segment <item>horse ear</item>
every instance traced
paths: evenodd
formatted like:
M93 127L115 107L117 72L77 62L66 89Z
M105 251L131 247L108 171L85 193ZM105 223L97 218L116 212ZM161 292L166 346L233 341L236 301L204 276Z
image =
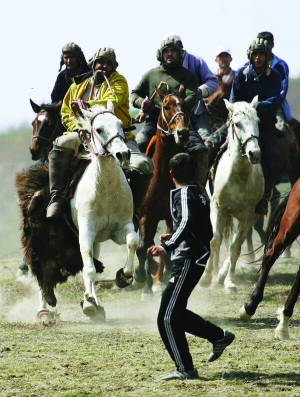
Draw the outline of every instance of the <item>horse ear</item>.
M41 107L35 103L30 99L30 103L33 110L36 114L40 112L41 111Z
M255 109L257 108L258 102L258 95L256 95L253 99L250 105Z
M114 106L112 102L113 101L108 100L107 103L107 109L113 113L114 113Z
M91 111L83 109L80 110L82 111L78 114L77 121L78 125L80 129L85 130L91 132L91 121L90 121L93 116L93 114Z
M228 110L228 111L233 112L233 104L228 101L228 100L224 98L223 100L224 100L226 107Z

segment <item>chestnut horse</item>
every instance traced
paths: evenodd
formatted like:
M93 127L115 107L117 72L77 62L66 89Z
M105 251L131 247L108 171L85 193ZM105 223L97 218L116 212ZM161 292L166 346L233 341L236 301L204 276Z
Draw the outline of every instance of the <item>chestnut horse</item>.
M61 123L60 112L60 108L55 104L48 104L36 105L30 98L30 103L33 110L36 114L36 116L32 123L33 130L33 134L31 144L29 148L31 155L32 160L36 161L41 159L46 160L48 159L48 154L52 147L52 143L58 136L62 135L65 130Z
M151 257L147 258L147 248L154 244L154 240L159 222L163 220L166 222L167 232L172 232L172 221L169 198L170 190L175 187L170 177L169 170L169 162L172 157L183 150L183 144L187 142L188 138L188 130L189 120L184 99L184 87L181 86L178 93L167 94L157 89L155 94L160 96L162 100L162 106L158 120L154 153L152 158L154 163L154 174L144 201L142 210L142 214L139 225L140 241L137 253L139 264L135 270L134 281L135 286L144 286L142 295L142 299L144 299L153 293L152 286L157 283L161 285L163 282L163 268L164 263L160 260L154 283L152 277L153 267L156 263ZM165 262L167 272L171 270L171 262L166 257Z
M240 310L240 317L244 322L248 322L255 313L258 306L263 298L263 294L269 272L275 262L287 247L295 241L300 234L300 178L294 185L289 195L284 199L275 212L270 222L266 235L266 240L263 259L259 277L256 287L250 297L250 302L245 304ZM275 330L275 336L280 339L289 339L289 321L293 314L294 308L300 293L300 267L299 267L292 286L283 308L278 311L279 319L279 323Z

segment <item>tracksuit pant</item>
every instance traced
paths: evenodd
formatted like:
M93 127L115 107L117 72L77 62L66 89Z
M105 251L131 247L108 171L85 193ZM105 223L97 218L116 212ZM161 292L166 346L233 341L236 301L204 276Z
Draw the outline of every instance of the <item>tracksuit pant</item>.
M224 337L224 331L219 327L187 309L188 298L199 281L204 271L204 266L195 264L191 259L184 259L182 260L173 262L172 274L166 288L163 292L157 321L159 333L166 348L169 354L179 371L190 371L194 369L193 363L185 333L187 332L198 337L206 339L212 343L216 342Z

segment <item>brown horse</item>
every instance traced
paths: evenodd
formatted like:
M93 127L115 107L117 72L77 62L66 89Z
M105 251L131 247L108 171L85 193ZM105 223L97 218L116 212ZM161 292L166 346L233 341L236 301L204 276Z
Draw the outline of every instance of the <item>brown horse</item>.
M29 148L32 158L32 160L36 160L43 159L47 160L49 151L51 150L53 141L64 132L64 128L61 123L60 112L60 108L55 104L48 104L36 105L30 98L30 103L33 110L36 114L36 116L32 123L33 130L33 134L31 144Z
M172 232L172 219L170 209L169 198L170 190L174 188L169 172L169 162L172 157L183 150L182 146L188 139L188 130L189 118L187 115L186 104L183 98L185 87L181 86L178 94L166 94L157 89L155 94L160 96L162 100L162 108L158 119L155 146L153 158L154 166L154 174L149 187L148 192L145 198L142 210L142 214L139 225L140 237L140 241L137 253L139 264L135 271L134 280L134 284L146 284L143 289L142 299L152 293L152 287L157 283L163 283L163 263L159 262L157 271L153 281L152 275L154 267L158 266L151 257L147 258L146 249L154 244L154 239L159 222L163 220L166 222L167 232ZM164 264L166 264L167 272L170 271L171 264L168 258Z
M60 104L46 104L38 105L30 99L30 103L33 110L36 114L36 116L32 123L32 140L29 148L31 155L31 159L34 161L40 161L44 162L48 160L48 154L52 147L52 143L58 136L62 135L64 128L61 123L60 112ZM23 258L23 261L18 270L17 276L27 275L29 269L26 263L26 258Z
M210 125L212 132L213 132L220 127L226 122L228 115L228 110L225 105L224 99L229 100L232 84L234 77L234 75L227 83L221 82L217 90L212 95L208 97L205 101L206 108L209 116L210 121Z
M251 295L250 302L245 304L240 310L240 317L244 322L248 322L255 313L258 306L263 298L263 294L269 272L275 262L287 247L295 241L300 234L300 178L294 185L289 195L284 199L275 212L270 222L266 236L265 251L262 262L259 278L255 289ZM292 287L289 293L283 308L279 313L279 323L275 331L275 336L280 339L289 339L289 319L293 316L294 307L300 294L300 266L299 268Z

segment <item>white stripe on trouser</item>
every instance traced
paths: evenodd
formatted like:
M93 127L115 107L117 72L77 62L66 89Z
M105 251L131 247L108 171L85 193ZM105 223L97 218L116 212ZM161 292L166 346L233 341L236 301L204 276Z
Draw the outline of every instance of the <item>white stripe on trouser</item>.
M176 285L172 294L172 296L166 310L164 318L164 323L168 340L176 362L180 371L184 371L185 369L181 359L181 357L177 347L176 342L174 338L171 326L171 314L173 309L175 305L188 271L191 264L191 260L187 259L184 263L183 269Z

